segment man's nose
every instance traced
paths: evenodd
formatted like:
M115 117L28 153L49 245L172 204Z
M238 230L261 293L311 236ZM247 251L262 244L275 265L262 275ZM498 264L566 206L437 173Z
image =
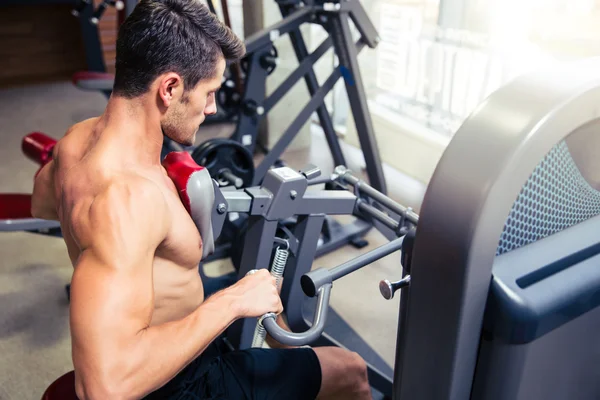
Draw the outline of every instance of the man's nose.
M213 98L207 105L205 108L205 112L204 110L205 115L213 115L217 113L217 107L216 102Z

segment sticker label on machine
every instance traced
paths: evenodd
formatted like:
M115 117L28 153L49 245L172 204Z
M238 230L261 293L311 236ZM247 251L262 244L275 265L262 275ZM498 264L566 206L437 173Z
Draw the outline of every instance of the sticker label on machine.
M283 167L275 169L272 171L274 172L284 180L292 180L297 179L303 177L298 172L288 167Z

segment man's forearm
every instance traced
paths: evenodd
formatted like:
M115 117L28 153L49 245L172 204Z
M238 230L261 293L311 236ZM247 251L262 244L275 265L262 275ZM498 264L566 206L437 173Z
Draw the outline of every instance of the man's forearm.
M138 335L139 342L136 348L136 355L139 360L144 360L140 370L134 371L126 377L133 392L132 397L137 398L157 389L165 384L206 349L238 316L234 306L235 300L233 295L228 291L223 291L211 297L190 315L183 319L144 329Z
M86 398L104 397L108 395L120 398L139 399L163 386L198 356L232 323L238 318L235 303L235 296L227 289L212 296L192 313L183 319L145 328L138 333L129 345L124 347L119 355L120 361L115 361L115 365L107 366L109 371L114 371L116 375L110 376L103 387L85 387L89 384L96 384L83 378L84 391L87 393Z

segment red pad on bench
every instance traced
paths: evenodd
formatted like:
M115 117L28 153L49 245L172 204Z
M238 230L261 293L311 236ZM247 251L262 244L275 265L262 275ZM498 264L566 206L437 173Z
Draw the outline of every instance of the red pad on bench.
M191 205L187 190L187 185L190 178L193 173L204 169L204 167L198 165L193 159L189 153L185 152L170 152L164 159L162 163L172 181L173 181L180 195L182 202L189 213L191 212L190 207Z
M164 159L162 164L176 187L182 202L187 210L190 214L201 236L203 244L203 258L213 253L215 249L213 228L212 227L212 209L215 199L214 184L207 169L197 164L188 152L171 152Z
M0 220L10 220L32 218L31 213L31 194L0 194Z
M42 166L48 163L52 158L52 151L57 142L58 141L45 134L40 132L34 132L25 136L22 141L22 151L29 159L41 165Z
M109 73L90 71L79 71L72 75L72 81L76 86L80 81L87 80L114 80L114 75Z

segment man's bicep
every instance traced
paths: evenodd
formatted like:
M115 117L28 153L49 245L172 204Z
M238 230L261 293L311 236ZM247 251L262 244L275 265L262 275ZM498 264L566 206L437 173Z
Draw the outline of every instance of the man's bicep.
M111 320L117 323L123 319L121 315L125 305L123 301L128 292L122 290L127 284L127 275L119 271L115 266L107 265L95 255L93 249L87 249L80 255L72 277L70 295L72 326L77 331L88 330L86 337L90 338L98 334L96 331L106 330L110 331L106 324L110 324Z
M149 316L147 314L153 302L151 277L152 273L150 268L130 270L114 265L108 265L94 254L92 249L83 252L80 256L74 272L71 284L71 310L72 314L83 319L91 326L96 324L121 326L125 322L130 323L135 326L144 324Z
M75 368L85 374L90 373L94 376L112 363L119 361L119 357L126 351L128 345L138 332L146 327L150 320L153 303L151 273L148 269L144 275L143 270L129 271L114 265L108 265L94 254L94 249L88 249L81 253L72 278L71 287L70 322Z

